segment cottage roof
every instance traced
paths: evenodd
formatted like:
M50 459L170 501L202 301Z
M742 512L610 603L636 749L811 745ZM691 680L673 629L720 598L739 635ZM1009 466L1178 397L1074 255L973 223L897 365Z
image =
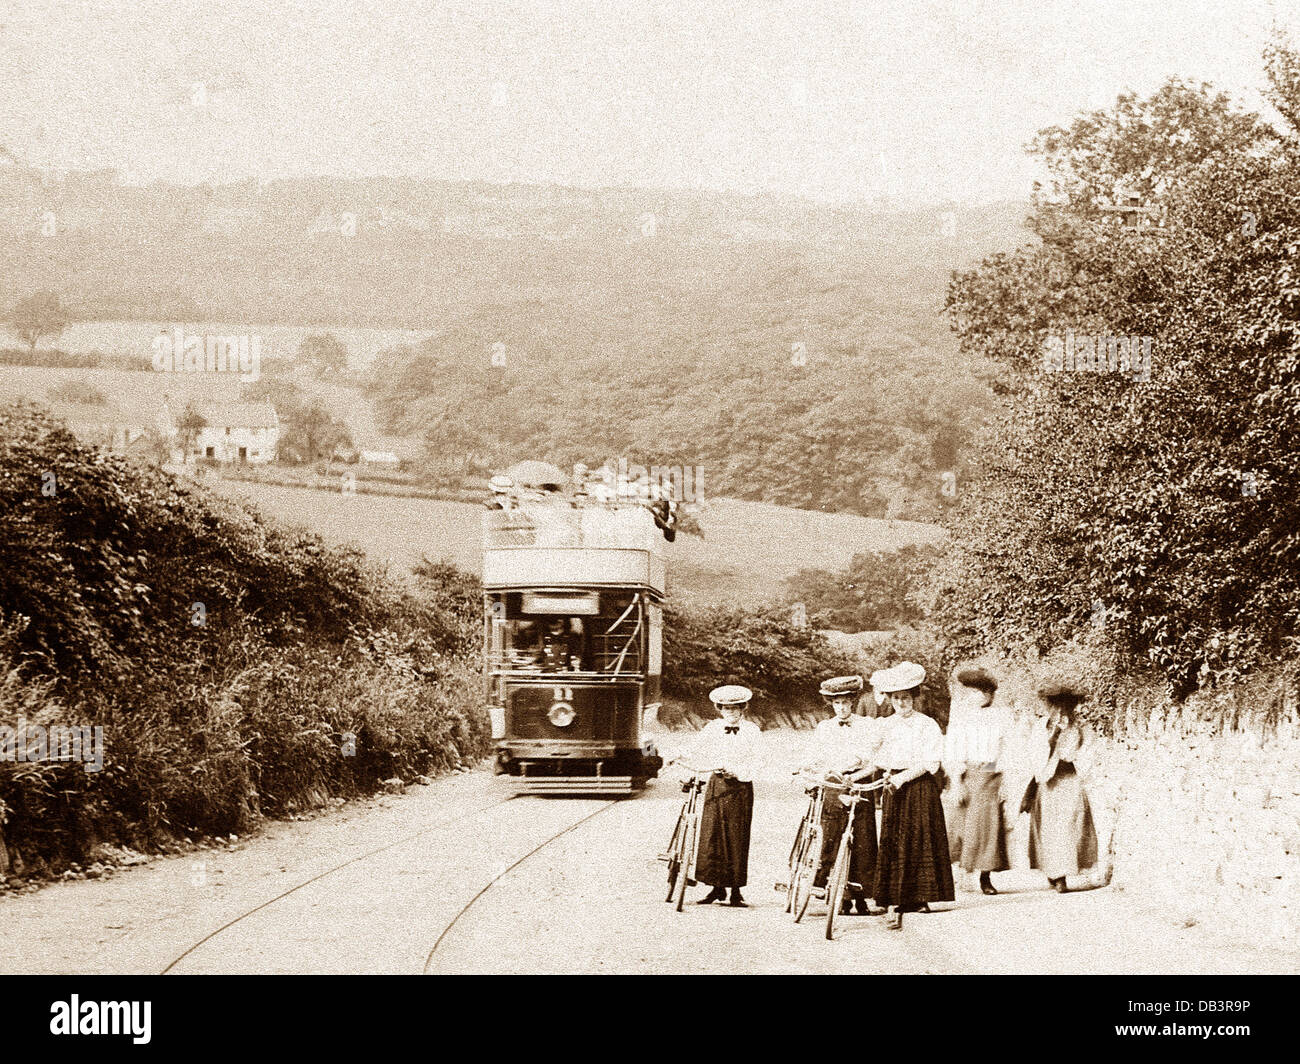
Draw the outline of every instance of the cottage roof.
M196 406L210 428L273 428L278 426L278 419L274 409L269 402L224 402ZM173 410L174 415L179 417L181 411Z

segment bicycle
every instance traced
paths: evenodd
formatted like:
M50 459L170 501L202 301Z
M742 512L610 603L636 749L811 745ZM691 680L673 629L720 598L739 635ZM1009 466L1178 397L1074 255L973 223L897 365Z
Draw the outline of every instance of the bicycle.
M685 796L667 850L658 857L668 865L668 890L665 902L675 902L675 911L682 912L687 885L692 884L698 850L699 830L703 801L702 796L714 770L701 770L683 764L692 774L680 783Z
M856 807L871 792L883 789L886 785L886 780L882 779L868 784L850 784L845 793L838 798L848 808L848 821L841 836L836 856L829 876L826 890L828 906L826 920L825 938L829 941L833 941L834 922L839 914L848 880Z
M797 770L793 775L799 776L804 783L809 800L798 829L789 855L787 883L775 885L777 890L785 890L786 897L785 912L792 914L796 923L801 921L816 890L814 884L820 865L822 834L821 822L824 800L824 791L827 786L836 786L837 781Z

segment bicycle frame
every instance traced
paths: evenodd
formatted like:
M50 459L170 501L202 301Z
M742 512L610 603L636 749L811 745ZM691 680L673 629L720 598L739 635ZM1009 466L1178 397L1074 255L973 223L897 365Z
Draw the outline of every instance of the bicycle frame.
M786 887L787 899L786 912L791 912L796 923L801 920L815 891L813 884L820 868L822 827L821 823L826 789L839 784L820 776L797 772L809 796L809 802L791 851L788 881Z
M866 799L870 793L881 790L887 785L883 779L867 784L851 784L839 800L848 808L848 820L841 837L832 869L827 881L826 895L827 907L825 937L829 940L833 940L834 923L839 911L848 882L850 859L852 848L857 805Z
M693 770L692 775L680 783L685 796L670 841L668 851L662 856L668 862L668 895L665 901L675 901L675 910L682 911L686 889L692 880L698 854L699 830L703 800L702 796L713 773Z

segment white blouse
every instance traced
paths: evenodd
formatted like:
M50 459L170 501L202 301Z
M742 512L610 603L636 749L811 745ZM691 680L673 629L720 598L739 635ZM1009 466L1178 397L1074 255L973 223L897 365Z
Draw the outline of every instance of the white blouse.
M964 708L953 713L945 736L943 762L956 767L966 764L985 764L998 762L1010 727L1010 718L1006 708L995 705L976 709Z
M744 783L752 781L760 760L759 741L761 730L755 723L742 719L734 726L728 726L724 720L719 718L709 722L698 732L687 761L702 767L720 767ZM737 727L737 731L731 734L727 731L727 727Z
M894 771L907 770L917 766L941 763L943 753L943 734L938 724L933 719L918 712L914 712L906 719L898 713L880 720L882 742L875 756L875 763L881 768Z
M847 726L834 717L817 724L808 743L806 763L828 770L842 771L851 767L856 760L872 765L881 739L880 727L882 720L855 715L849 717Z

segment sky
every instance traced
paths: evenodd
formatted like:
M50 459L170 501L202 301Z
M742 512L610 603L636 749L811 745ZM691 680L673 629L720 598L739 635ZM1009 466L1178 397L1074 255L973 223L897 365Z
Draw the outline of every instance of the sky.
M1260 107L1261 48L1275 22L1300 39L1300 4L1294 0L1036 0L801 0L791 3L762 0L354 0L312 3L187 0L64 3L0 0L0 143L37 167L117 170L131 183L158 179L188 184L260 177L401 175L427 178L765 193L832 202L866 202L882 194L906 202L982 202L1027 196L1036 170L1022 148L1037 130L1113 100L1119 90L1150 92L1171 75L1210 81L1252 107Z

